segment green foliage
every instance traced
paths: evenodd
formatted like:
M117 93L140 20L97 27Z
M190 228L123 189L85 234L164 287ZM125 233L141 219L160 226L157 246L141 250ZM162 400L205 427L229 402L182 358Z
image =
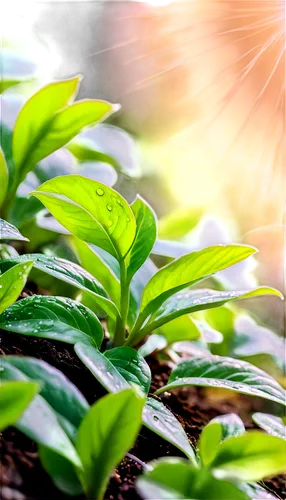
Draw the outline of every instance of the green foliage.
M207 471L203 471L191 468L187 462L181 459L171 458L165 458L151 464L152 470L137 480L137 487L144 500L153 500L154 498L162 500L186 499L191 500L246 500L250 498L236 486L230 482L217 480Z
M254 413L252 417L255 423L261 428L268 433L272 435L286 440L286 427L282 419L273 415L269 414L262 413Z
M75 388L73 388L69 391L69 382L60 372L41 361L35 360L38 367L35 378L38 383L41 371L43 374L42 378L48 386L44 393L37 394L18 421L14 424L17 429L21 431L34 441L62 456L76 466L80 468L81 464L78 455L70 439L69 433L66 430L66 417L72 420L72 415L66 413L71 409L63 404L71 391L74 398ZM29 366L31 362L31 358L26 357L22 358L18 357L6 357L1 359L1 377L3 381L29 381L34 379L31 373ZM60 421L58 417L58 407L62 408L64 420ZM55 390L55 381L57 381L57 390ZM63 400L64 391L68 391L64 398ZM48 377L51 372L52 380ZM60 383L56 378L60 378Z
M27 238L26 238L19 232L17 228L2 219L0 219L0 240L10 240L27 241Z
M85 491L88 498L92 498L100 500L103 498L109 477L116 466L122 459L126 453L132 446L136 438L141 426L141 416L144 403L144 398L133 389L128 389L115 394L107 395L94 404L90 411L84 419L80 426L77 438L77 449L83 465L83 469L80 473L80 477Z
M103 328L96 315L85 306L70 299L59 297L33 296L22 300L9 307L0 317L0 328L17 333L44 338L48 338L74 344L78 342L82 342L94 345L100 347L103 337Z
M266 399L273 401L285 406L286 402L285 395L285 391L273 378L263 371L244 361L234 360L231 358L215 356L207 356L205 357L193 357L184 361L177 365L171 373L168 384L157 391L157 394L182 387L191 386L197 386L218 388L225 389Z
M11 382L7 382L0 385L0 399L1 403L0 426L0 431L3 431L7 427L15 424L23 412L35 396L38 391L38 385L35 383L23 381L16 382L12 381Z
M236 437L232 437L222 443L219 447L216 455L212 463L213 472L216 477L221 479L232 478L236 478L242 481L258 481L266 477L284 472L286 464L286 445L285 441L275 436L271 436L257 431L252 431Z
M266 351L282 370L285 363L282 358L284 342L250 317L226 306L231 301L268 295L283 298L279 291L269 287L235 290L223 289L232 282L227 276L233 265L244 262L257 251L246 245L217 245L194 251L185 243L170 240L184 237L197 222L200 214L185 211L165 217L159 224L152 208L140 195L130 204L112 187L120 173L132 178L139 175L132 141L127 134L110 125L102 125L86 130L105 119L119 108L105 101L87 100L74 102L81 78L76 77L46 85L25 102L18 115L13 132L1 122L0 177L0 208L9 222L0 219L0 241L15 240L20 254L11 246L1 243L0 278L0 329L10 332L70 343L81 361L110 394L97 401L91 408L81 393L60 371L42 361L27 357L2 356L0 395L5 406L0 418L0 429L11 424L37 442L42 463L57 487L67 495L80 495L84 491L88 498L103 499L110 475L134 443L142 424L180 450L189 459L162 459L147 466L148 472L136 483L143 499L228 499L245 500L262 495L260 486L248 481L259 481L268 476L282 472L285 467L285 426L283 421L273 415L257 413L252 418L267 433L246 432L242 421L234 413L212 419L202 432L195 452L181 423L157 396L166 391L191 386L226 389L285 405L285 391L271 376L247 362L226 357L230 354L244 358ZM162 358L171 357L173 368L168 383L149 397L152 375L145 357L157 351L164 350ZM36 295L16 302L31 272L33 282L53 295ZM201 354L182 361L174 350L179 340L201 349ZM175 259L159 270L150 259L152 253ZM5 78L0 92L24 78ZM192 288L204 280L220 289ZM45 245L44 253L25 254L28 245L40 252ZM118 151L113 150L113 140L121 144ZM108 341L103 343L104 325ZM223 355L213 357L209 349ZM31 190L34 198L26 199ZM101 353L102 344L108 349Z
M33 265L32 261L27 260L20 263L10 269L0 276L0 314L12 304L16 301L21 292L25 285L25 284Z

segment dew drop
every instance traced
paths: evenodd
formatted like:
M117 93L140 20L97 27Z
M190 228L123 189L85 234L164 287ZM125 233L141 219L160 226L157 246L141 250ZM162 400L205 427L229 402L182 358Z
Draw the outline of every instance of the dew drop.
M112 211L113 209L112 205L111 204L107 204L106 207L108 211Z
M100 188L96 189L96 192L98 196L103 196L104 194L104 190Z
M128 217L127 217L126 221L129 223L131 219Z
M153 419L156 421L160 420L159 419L159 417L155 415L153 415Z
M118 199L116 200L118 205L122 207L123 207L123 206L122 202Z
M113 223L111 220L108 220L107 225L109 227L111 227Z

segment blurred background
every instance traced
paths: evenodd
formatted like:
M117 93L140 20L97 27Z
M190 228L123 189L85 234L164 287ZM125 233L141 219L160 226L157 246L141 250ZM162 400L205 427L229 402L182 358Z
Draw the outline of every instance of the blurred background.
M158 0L146 2L124 1L73 1L1 0L0 24L3 51L13 53L14 61L13 69L2 57L2 72L27 72L27 82L4 92L1 103L2 121L13 121L23 99L38 87L51 80L65 78L80 73L84 75L78 98L98 98L121 104L121 109L109 122L122 128L135 139L137 160L142 176L119 187L131 202L137 191L147 199L162 219L176 210L184 222L184 230L174 235L195 248L203 244L239 242L255 245L259 250L255 274L261 284L268 284L284 291L285 182L285 0L192 0L183 2ZM269 299L256 301L255 306L266 322L284 333L284 305ZM164 234L164 218L160 237L173 237L170 232ZM17 64L17 53L22 57ZM251 267L246 272L253 276Z

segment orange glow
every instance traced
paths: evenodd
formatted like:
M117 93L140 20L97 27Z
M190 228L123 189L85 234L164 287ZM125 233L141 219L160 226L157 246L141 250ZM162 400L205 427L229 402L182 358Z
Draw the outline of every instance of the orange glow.
M285 203L284 172L285 69L285 0L195 0L188 2L174 2L168 6L145 11L133 16L133 21L139 27L137 40L132 42L132 50L123 59L128 66L131 84L125 90L128 98L136 97L140 110L140 103L153 96L154 102L153 126L149 114L147 123L152 136L161 137L161 146L156 144L155 148L175 199L180 205L204 204L214 210L223 202L223 210L227 208L243 220L243 225L246 230L262 224L281 223Z

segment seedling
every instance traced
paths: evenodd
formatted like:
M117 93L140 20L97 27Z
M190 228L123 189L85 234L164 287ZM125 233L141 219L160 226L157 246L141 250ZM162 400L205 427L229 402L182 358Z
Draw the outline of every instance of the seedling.
M190 290L191 286L246 258L255 252L254 248L241 245L214 246L185 255L153 273L142 288L142 275L146 265L150 270L149 257L157 235L157 222L153 211L140 196L131 206L117 192L101 183L79 176L71 175L52 179L33 192L64 227L77 238L75 245L81 257L90 261L89 267L97 277L72 262L39 254L27 255L1 262L2 271L31 258L34 268L47 273L80 289L92 299L95 309L105 310L114 347L102 354L100 350L103 337L102 326L92 311L70 299L40 296L28 298L13 306L0 317L0 328L24 334L56 339L74 344L78 356L108 391L115 393L135 382L147 396L151 381L150 369L144 359L130 346L136 346L157 328L193 312L219 306L236 299L259 296L266 294L281 296L279 292L269 287L261 287L247 291ZM181 426L163 404L148 398L143 415L143 423L182 450L195 462L193 451ZM270 391L247 387L248 393L277 400L283 404L283 389L270 378ZM244 393L247 384L230 384L227 380L229 374L215 373L212 386L233 388ZM201 372L198 377L198 385L208 385ZM177 432L172 434L171 425L176 426ZM247 365L243 367L247 378Z
M113 395L105 396L90 408L85 399L73 384L58 370L42 361L27 357L7 356L1 358L1 377L4 383L0 387L2 409L0 423L1 430L8 425L13 425L38 443L40 456L44 466L59 489L68 494L75 495L85 491L87 497L102 500L110 475L134 443L141 426L141 416L145 398L140 391L130 388Z
M242 422L234 413L215 418L204 428L200 436L198 456L199 468L194 468L185 460L174 458L163 458L148 465L148 471L137 480L137 487L140 494L144 499L149 500L155 498L159 500L175 498L186 499L227 499L244 500L258 498L275 498L259 485L249 481L259 481L267 477L285 471L285 459L286 445L282 438L272 436L256 431L246 432Z

